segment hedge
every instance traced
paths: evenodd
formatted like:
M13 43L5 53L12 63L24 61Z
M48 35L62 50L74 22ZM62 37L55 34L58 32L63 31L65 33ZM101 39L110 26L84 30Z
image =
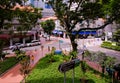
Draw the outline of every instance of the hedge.
M112 45L112 42L106 42L106 41L102 43L101 46L101 47L110 49L118 51L120 51L120 46L116 46Z

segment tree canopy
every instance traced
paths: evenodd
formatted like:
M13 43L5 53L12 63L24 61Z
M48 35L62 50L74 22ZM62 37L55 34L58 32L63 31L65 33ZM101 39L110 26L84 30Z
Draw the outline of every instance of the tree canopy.
M44 32L45 32L50 35L52 31L53 29L54 31L55 26L55 22L52 20L46 20L46 21L41 23L41 25L44 30Z
M16 4L22 4L22 0L0 0L0 28L3 28L4 22L6 20L11 20L12 19L14 15L13 16L14 13L12 9L14 8Z
M55 14L60 21L65 30L69 36L73 47L73 50L77 50L77 46L75 42L75 39L77 35L80 32L78 31L85 30L95 30L104 28L105 26L111 23L115 20L119 20L117 19L120 18L120 11L119 13L120 3L119 5L120 0L96 0L92 1L88 0L49 0L48 2L51 6L53 9L55 13ZM89 24L91 20L94 24L94 20L98 18L105 18L103 19L108 18L106 19L104 24L100 26L90 28ZM77 24L81 25L85 24L83 23L86 22L87 27L78 27L80 28L76 30L77 32L78 33L73 35L72 32L73 31L75 30Z

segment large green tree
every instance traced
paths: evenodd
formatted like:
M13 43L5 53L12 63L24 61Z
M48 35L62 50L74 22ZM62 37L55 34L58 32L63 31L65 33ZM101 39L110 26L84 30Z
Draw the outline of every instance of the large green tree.
M69 37L70 38L73 49L75 52L77 49L77 45L75 41L76 38L78 34L81 30L93 30L102 29L107 25L113 22L113 21L118 19L119 17L120 19L120 14L119 10L120 6L120 0L94 0L94 2L90 2L90 0L49 0L48 2L51 6L53 9L55 13L55 14L60 21L65 30ZM90 21L93 21L93 23L95 19L100 18L105 18L106 16L106 15L110 17L108 18L107 18L106 22L102 25L97 27L93 27L91 29L89 25ZM77 33L73 35L72 32L75 31L75 27L77 23L78 24L82 25L85 20L87 23L87 27L81 27L78 29L76 31Z
M17 16L16 17L20 18L18 19L20 24L22 24L16 29L19 31L24 31L22 30L26 31L29 30L37 25L38 23L37 24L38 18L39 20L42 16L41 13L42 9L34 8L30 8L32 9L25 8L25 9L21 11L22 10L18 9L16 10L16 14Z
M50 37L51 32L54 30L55 26L55 22L52 20L46 20L45 22L41 22L41 25L44 30L44 32L46 32L49 36ZM49 39L50 39L50 38L49 37Z
M3 28L4 24L5 19L6 20L10 20L8 21L12 20L12 19L14 16L14 11L12 10L16 4L22 4L22 0L0 0L0 29Z

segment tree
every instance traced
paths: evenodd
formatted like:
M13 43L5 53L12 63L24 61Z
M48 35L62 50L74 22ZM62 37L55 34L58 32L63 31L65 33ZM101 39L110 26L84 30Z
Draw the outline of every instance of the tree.
M6 20L10 20L8 21L12 20L12 19L14 16L14 11L12 10L16 4L16 3L21 4L22 4L22 0L0 0L0 29L3 28L4 24L5 19Z
M120 12L118 12L118 10L120 6L118 3L119 1L120 3L120 0L114 1L116 0L109 0L105 1L103 0L99 0L92 2L91 2L88 0L65 0L67 1L63 0L49 0L48 2L51 6L53 9L55 13L55 14L60 21L62 25L69 37L74 51L77 51L77 45L75 41L76 38L79 32L83 30L95 30L102 29L107 25L113 22L113 21L118 19L119 17L120 19ZM110 16L109 17L103 25L97 27L93 27L91 29L89 25L90 21L94 22L95 19L100 18L105 18L106 14ZM84 27L79 27L79 29L75 30L77 28L75 27L77 24L81 25L85 24L82 22L86 21L87 25L87 27L83 26ZM76 34L73 35L72 32L75 31L76 31ZM113 12L114 6L116 7L114 11ZM108 9L109 8L111 9ZM115 12L117 13L114 13Z
M20 70L22 75L23 73L24 77L24 81L26 82L26 77L27 75L30 71L31 70L30 65L30 56L24 55L26 54L22 54L20 55L25 56L21 59L20 64L21 66Z
M30 9L28 8L24 8L24 10L20 10L18 9L16 14L18 15L15 17L19 17L19 19L18 19L21 25L20 26L18 29L18 31L29 30L37 25L38 18L39 20L42 16L41 13L42 9L35 8L31 7Z
M4 43L1 39L0 41L0 45L1 43L0 48L0 60L3 61L3 55L4 57L3 50Z
M50 39L50 35L53 30L54 30L55 26L55 22L52 20L48 20L46 21L41 23L41 25L44 30L44 32L46 32L49 36L49 41Z

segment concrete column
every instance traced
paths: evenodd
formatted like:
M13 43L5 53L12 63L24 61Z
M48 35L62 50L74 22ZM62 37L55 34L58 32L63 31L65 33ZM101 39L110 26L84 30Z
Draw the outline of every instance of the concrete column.
M13 44L13 40L14 39L10 38L10 46L14 45Z
M108 41L107 36L105 36L105 41Z
M25 44L25 38L23 38L23 44Z
M105 34L105 41L108 41L107 35L108 37L107 31Z
M66 38L66 33L63 33L63 38Z
M34 33L34 40L36 40L36 33Z

